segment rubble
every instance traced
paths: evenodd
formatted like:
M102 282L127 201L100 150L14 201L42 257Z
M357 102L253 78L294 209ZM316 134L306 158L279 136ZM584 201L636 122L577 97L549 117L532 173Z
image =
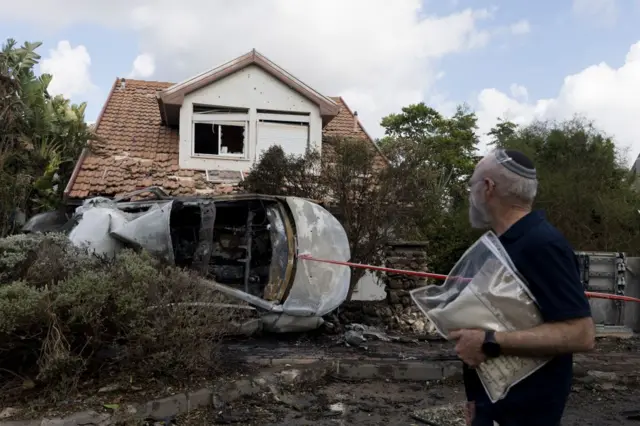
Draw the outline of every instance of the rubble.
M429 425L448 426L466 426L465 413L465 403L454 403L445 405L437 406L415 411L410 417Z
M0 419L6 419L14 416L18 414L19 414L20 410L18 408L8 407L1 410L0 411Z

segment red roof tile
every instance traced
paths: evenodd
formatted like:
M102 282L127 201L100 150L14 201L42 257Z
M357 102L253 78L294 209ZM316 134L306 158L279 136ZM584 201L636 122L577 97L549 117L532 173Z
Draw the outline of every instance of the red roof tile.
M80 157L66 191L67 198L78 199L94 196L115 196L149 186L160 186L171 195L200 195L229 193L235 190L234 185L208 183L204 171L180 169L178 165L179 138L177 129L168 128L162 124L156 95L157 91L170 87L172 83L146 81L126 79L123 88L118 78L95 124L99 140L93 141ZM356 123L354 115L341 98L334 98L340 105L340 113L322 130L325 136L349 136L365 138L373 142L360 123Z

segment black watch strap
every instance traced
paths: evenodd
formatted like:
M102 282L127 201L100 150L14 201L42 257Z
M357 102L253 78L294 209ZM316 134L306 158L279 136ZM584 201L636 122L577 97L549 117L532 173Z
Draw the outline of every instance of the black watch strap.
M485 355L490 358L495 358L500 356L501 350L500 346L496 340L494 331L486 331L484 341L482 346L482 350Z

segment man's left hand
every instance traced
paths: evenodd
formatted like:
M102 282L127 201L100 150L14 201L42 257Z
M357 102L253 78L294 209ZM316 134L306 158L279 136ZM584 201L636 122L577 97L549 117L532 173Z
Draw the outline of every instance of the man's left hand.
M485 333L483 330L469 329L464 329L462 330L454 330L449 335L449 340L456 340L457 342L455 349L457 354L461 360L471 367L476 367L485 361L487 357L482 351L482 347L485 337Z

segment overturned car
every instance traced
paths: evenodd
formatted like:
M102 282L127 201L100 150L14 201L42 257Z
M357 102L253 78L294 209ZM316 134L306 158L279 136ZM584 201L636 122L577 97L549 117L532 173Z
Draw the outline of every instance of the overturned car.
M319 327L323 322L322 317L337 308L347 298L350 276L349 267L297 259L299 254L337 261L349 261L350 251L345 230L334 216L317 204L301 198L242 194L220 196L210 198L170 197L159 188L153 187L137 191L115 199L98 197L86 200L69 219L57 212L44 213L33 217L23 227L24 232L65 231L73 244L100 255L112 256L125 247L142 248L171 264L195 270L215 289L251 305L261 314L255 327L277 332L310 330ZM134 199L144 194L152 194L152 198Z

